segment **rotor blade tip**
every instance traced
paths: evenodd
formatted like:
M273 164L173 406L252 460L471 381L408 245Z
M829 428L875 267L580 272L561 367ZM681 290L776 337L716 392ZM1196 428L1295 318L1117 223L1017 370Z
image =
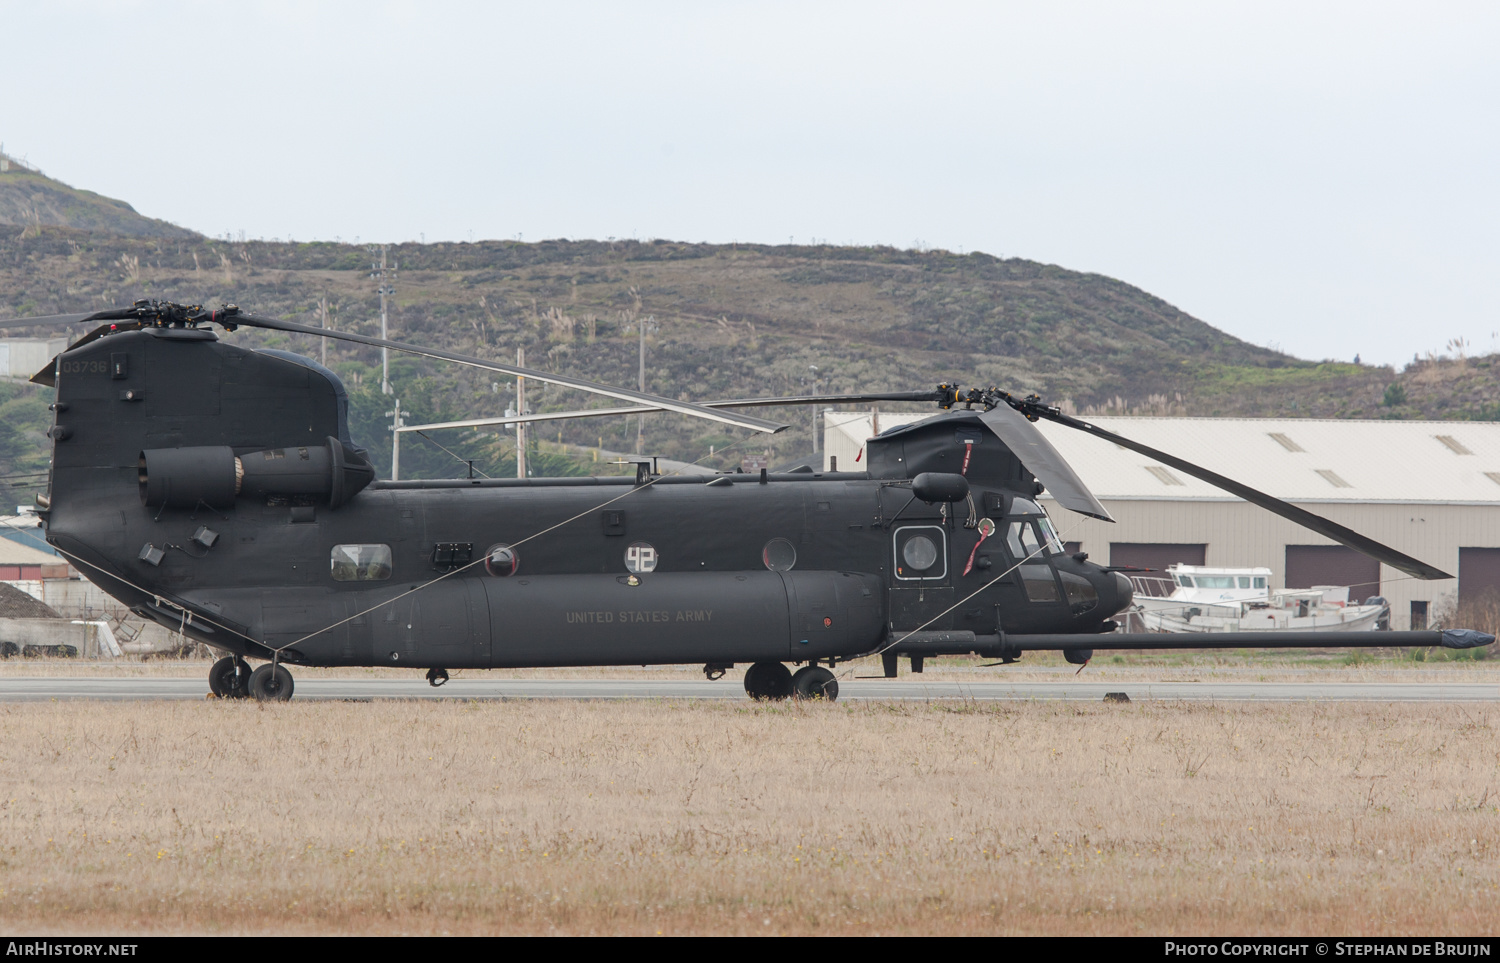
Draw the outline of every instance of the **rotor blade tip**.
M1441 642L1444 647L1455 649L1465 649L1476 648L1488 645L1495 641L1495 636L1474 629L1447 629L1442 632Z

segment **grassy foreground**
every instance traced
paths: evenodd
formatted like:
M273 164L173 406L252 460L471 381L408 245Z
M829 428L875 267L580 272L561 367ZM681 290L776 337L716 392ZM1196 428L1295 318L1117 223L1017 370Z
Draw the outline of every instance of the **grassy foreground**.
M563 933L1480 934L1492 932L1500 866L1500 748L1489 708L1422 704L907 704L765 705L713 702L297 703L269 706L223 702L0 705L0 926L12 931L179 933Z

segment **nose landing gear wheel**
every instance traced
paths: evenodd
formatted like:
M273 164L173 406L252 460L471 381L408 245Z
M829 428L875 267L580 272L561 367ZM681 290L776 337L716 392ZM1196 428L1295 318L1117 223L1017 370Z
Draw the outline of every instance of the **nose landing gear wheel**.
M754 700L780 700L792 695L792 675L784 664L777 662L758 662L751 665L744 676L744 684L747 694Z
M829 701L836 700L839 688L837 680L832 672L822 666L808 665L798 670L791 678L792 695L798 699L825 699Z
M258 701L287 701L292 697L294 686L292 675L285 667L268 663L258 667L250 675L248 687L249 693Z
M214 663L209 672L209 682L211 690L216 697L233 699L244 698L249 694L248 685L251 674L249 666L241 660L231 657L225 657Z

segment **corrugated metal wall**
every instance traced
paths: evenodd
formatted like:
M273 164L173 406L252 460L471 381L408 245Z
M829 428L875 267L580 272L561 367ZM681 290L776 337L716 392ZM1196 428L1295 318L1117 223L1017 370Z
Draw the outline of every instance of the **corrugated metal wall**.
M1114 525L1076 515L1044 499L1063 538L1076 541L1096 559L1108 559L1111 542L1204 543L1207 566L1266 566L1272 570L1274 587L1286 588L1286 550L1288 545L1333 544L1286 520L1243 502L1103 500L1118 523ZM1460 547L1500 548L1500 512L1488 506L1345 504L1308 504L1302 506L1458 576ZM1422 582L1382 564L1380 571L1381 594L1392 601L1393 629L1406 629L1412 600L1427 600L1433 613L1457 602L1458 579Z

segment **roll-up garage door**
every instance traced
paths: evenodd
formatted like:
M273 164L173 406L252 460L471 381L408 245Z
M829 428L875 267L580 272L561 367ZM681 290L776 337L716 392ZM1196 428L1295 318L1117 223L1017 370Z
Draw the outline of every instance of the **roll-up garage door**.
M1285 586L1292 589L1307 588L1317 585L1348 586L1350 602L1380 594L1380 569L1379 562L1342 545L1324 546L1288 545L1286 549Z
M1110 543L1110 564L1114 566L1127 566L1150 569L1160 574L1134 579L1137 594L1161 596L1170 595L1173 586L1166 576L1166 570L1171 564L1205 565L1206 544L1142 543Z
M1131 566L1165 571L1168 566L1175 563L1201 566L1205 564L1206 544L1141 543L1110 543L1110 566Z
M1500 548L1460 548L1458 593L1460 602L1471 602L1488 593L1500 594Z

